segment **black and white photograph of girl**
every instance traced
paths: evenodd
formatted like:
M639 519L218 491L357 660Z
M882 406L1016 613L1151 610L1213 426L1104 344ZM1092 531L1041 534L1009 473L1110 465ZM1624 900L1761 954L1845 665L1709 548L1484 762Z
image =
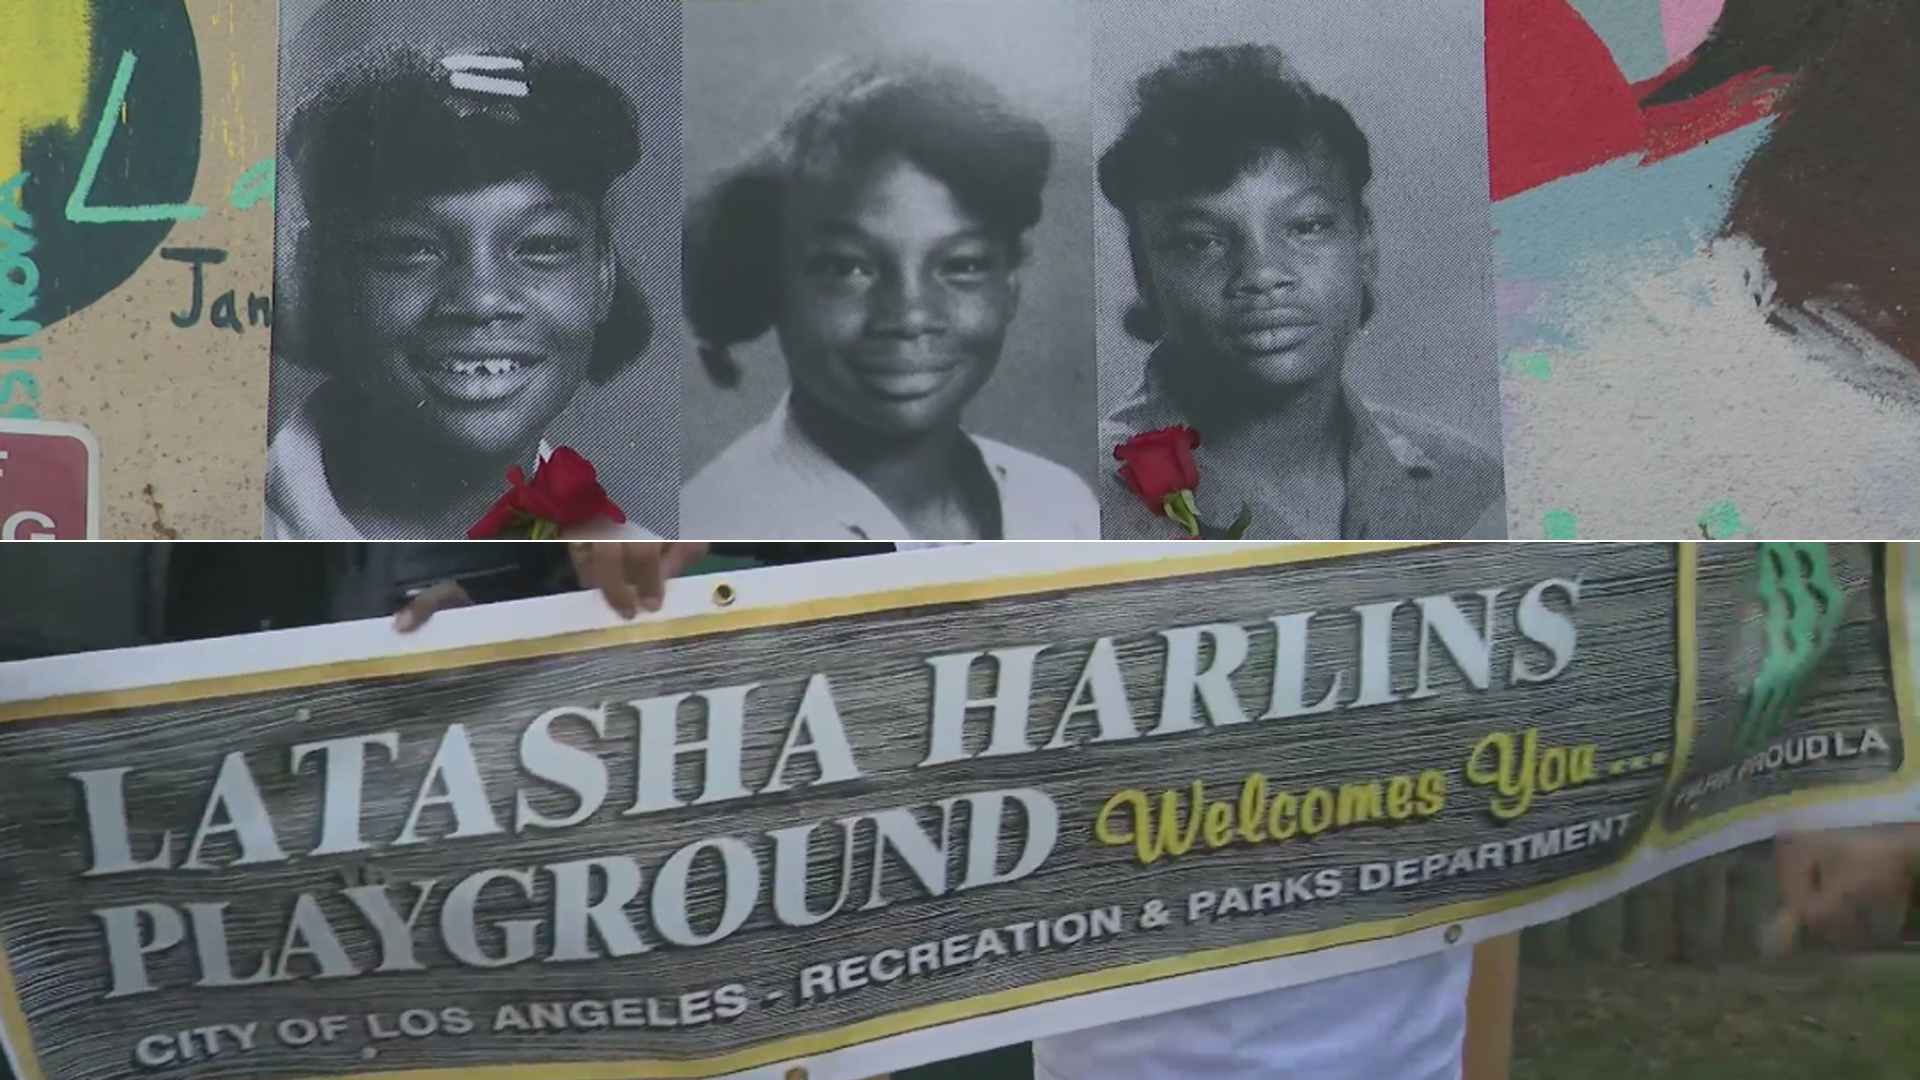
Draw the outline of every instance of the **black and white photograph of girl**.
M674 534L679 473L679 241L681 201L679 4L675 0L416 3L411 0L284 0L275 329L266 536L302 539L460 539L507 489L512 466L531 476L555 447L568 447L588 460L627 522L584 522L571 535L642 537Z
M1487 169L1482 0L1221 0L1209 3L1115 0L1097 7L1094 56L1102 206L1098 229L1099 356L1103 454L1141 434L1180 424L1197 430L1197 520L1220 528L1250 511L1249 539L1488 539L1506 536L1492 222ZM1110 473L1099 486L1106 537L1127 539L1173 537L1184 531Z
M1079 0L785 0L703 0L686 8L689 196L685 309L697 356L688 362L686 470L679 535L695 538L931 540L1098 538L1093 344L1087 6Z

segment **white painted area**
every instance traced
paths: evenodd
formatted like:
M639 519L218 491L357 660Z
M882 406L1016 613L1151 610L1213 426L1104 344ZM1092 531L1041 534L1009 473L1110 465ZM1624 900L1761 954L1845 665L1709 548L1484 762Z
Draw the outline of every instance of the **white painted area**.
M1820 537L1914 540L1920 532L1920 372L1878 359L1887 349L1867 341L1790 334L1771 321L1777 313L1762 255L1750 242L1734 237L1716 241L1709 251L1672 260L1663 253L1630 252L1592 261L1552 299L1553 322L1578 336L1574 346L1552 349L1551 379L1507 379L1506 479L1511 536L1537 537L1543 515L1558 508L1574 512L1581 537L1698 540L1698 519L1717 504L1730 503L1753 536L1765 539Z

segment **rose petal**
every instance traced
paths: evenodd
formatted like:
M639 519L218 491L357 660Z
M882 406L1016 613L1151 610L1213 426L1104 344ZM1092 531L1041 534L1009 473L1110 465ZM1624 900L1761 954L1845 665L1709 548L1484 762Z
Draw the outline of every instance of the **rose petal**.
M473 540L489 539L498 536L507 526L511 524L517 515L513 502L513 493L511 492L495 502L483 516L468 530L467 537Z

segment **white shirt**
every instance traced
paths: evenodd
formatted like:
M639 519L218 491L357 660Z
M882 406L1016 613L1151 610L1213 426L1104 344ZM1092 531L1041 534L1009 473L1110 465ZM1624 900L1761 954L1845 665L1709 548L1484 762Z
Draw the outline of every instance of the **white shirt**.
M834 461L799 430L784 399L767 420L747 432L687 482L681 493L679 536L692 539L821 540L854 539L897 541L913 539L910 530L868 487ZM1092 491L1079 476L1052 461L979 436L969 435L999 491L1003 533L1008 540L1063 540L1100 538L1099 505Z
M1460 948L1406 963L1034 1042L1036 1080L1433 1080L1460 1080L1472 951Z
M267 452L266 517L263 538L271 540L369 540L341 510L327 482L323 448L314 418L318 394L310 395L298 411L272 438ZM659 538L637 524L600 521L568 530L564 538L603 540L655 540ZM543 462L553 450L543 439L536 453Z

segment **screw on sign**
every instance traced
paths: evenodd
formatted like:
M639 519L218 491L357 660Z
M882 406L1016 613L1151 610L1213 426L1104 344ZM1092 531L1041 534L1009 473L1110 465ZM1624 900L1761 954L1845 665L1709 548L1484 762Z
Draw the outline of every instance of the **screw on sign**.
M0 541L22 540L97 539L99 478L98 445L89 431L76 425L46 421L0 420Z

